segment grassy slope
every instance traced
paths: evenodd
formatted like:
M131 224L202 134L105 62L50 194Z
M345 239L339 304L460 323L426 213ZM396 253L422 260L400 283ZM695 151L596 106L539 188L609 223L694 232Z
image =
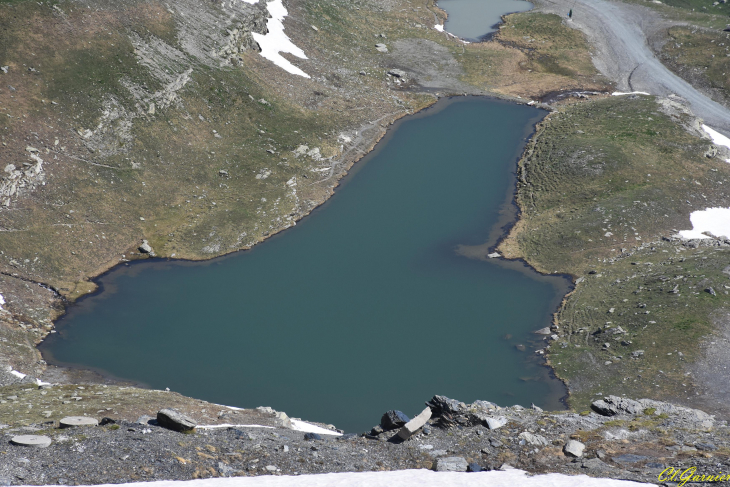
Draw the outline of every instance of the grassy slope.
M694 393L685 378L684 363L697 357L697 340L711 330L709 315L728 301L724 286L730 282L722 272L730 258L728 248L687 249L660 239L679 229L690 229L689 212L711 206L728 206L728 198L724 190L730 169L722 160L702 157L710 143L689 134L660 110L652 97L618 97L564 106L544 122L521 163L517 197L523 216L501 248L510 257L522 257L541 271L569 273L580 278L573 293L566 300L556 318L562 337L551 345L550 360L559 376L571 385L571 406L584 409L596 393L683 399ZM611 327L621 326L628 334L597 332L609 323ZM643 358L632 359L631 351L644 350ZM704 291L708 286L718 290L715 298ZM678 283L680 294L669 293Z

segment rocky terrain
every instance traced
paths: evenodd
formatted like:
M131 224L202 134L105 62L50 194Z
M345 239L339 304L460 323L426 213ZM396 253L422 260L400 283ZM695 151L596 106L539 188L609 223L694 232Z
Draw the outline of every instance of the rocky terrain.
M234 411L219 407L236 425L208 428L197 426L195 420L169 410L132 420L111 420L95 415L91 422L99 425L60 428L58 422L39 423L23 427L2 425L2 458L0 478L1 485L38 484L72 485L146 480L268 475L295 475L326 472L369 471L424 468L440 471L472 471L517 468L533 473L555 472L625 479L656 483L658 475L668 467L683 470L695 466L698 473L715 474L730 468L727 422L701 411L650 400L637 401L612 395L593 403L591 412L550 412L518 406L501 408L485 400L467 404L438 395L431 399L421 416L429 420L407 435L401 434L409 418L399 411L389 411L370 432L343 435L310 433L294 430L286 415L267 409ZM44 436L52 442L46 447L20 446L28 435ZM58 393L54 388L43 388L49 396Z
M728 469L726 361L727 239L685 240L676 232L691 228L690 212L709 206L728 207L726 153L704 134L690 106L702 96L673 78L693 98L608 97L614 87L647 87L664 68L655 60L635 81L612 33L595 27L603 17L653 19L655 30L628 23L633 39L648 39L673 70L723 103L725 38L711 14L656 10L650 5L612 8L570 24L563 18L568 2L544 1L541 10L509 16L489 42L468 44L435 29L446 15L433 3L402 0L333 1L295 0L286 3L285 31L308 58L284 55L310 78L289 73L260 56L254 34L265 35L270 15L262 2L160 2L149 0L62 1L56 2L0 1L0 136L3 174L0 189L0 355L0 485L97 483L114 481L415 468L520 468L533 472L560 471L650 481L666 466ZM238 411L166 392L137 389L93 373L47 366L35 346L54 329L54 321L74 300L97 289L93 278L116 264L149 257L205 259L248 248L293 225L329 197L346 171L382 137L391 121L432 104L437 97L464 94L502 96L522 103L544 101L551 114L541 125L521 161L517 197L521 219L499 249L506 257L521 258L542 272L571 274L576 286L560 308L539 352L569 386L571 412L546 413L533 408L499 408L485 401L467 405L435 397L427 425L406 441L393 440L400 428L377 427L363 435L307 437L285 416L270 410ZM180 434L145 419L171 406L201 425L253 424L272 428L225 427ZM68 415L109 419L99 426L61 430L57 421ZM30 434L50 437L51 446L37 450L11 444L13 437ZM713 44L706 71L688 67L698 47ZM703 37L687 41L686 20L701 24ZM632 62L652 52L636 43L629 51ZM665 400L686 406L621 399L623 395Z

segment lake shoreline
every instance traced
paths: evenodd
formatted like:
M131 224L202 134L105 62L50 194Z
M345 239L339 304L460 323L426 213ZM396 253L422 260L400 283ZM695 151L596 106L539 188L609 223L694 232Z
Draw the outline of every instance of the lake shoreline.
M483 245L493 248L502 241L516 223L519 216L515 200L516 184L515 170L530 139L534 136L537 124L544 119L547 113L538 116L526 127L521 146L515 149L515 154L509 167L510 178L500 212L502 215L489 231L489 237ZM145 258L122 263L93 279L98 288L93 293L83 296L76 303L69 303L70 308L83 302L87 298L96 296L106 291L102 279L113 271L118 272L122 266L132 269L136 268L144 262L155 265L163 265L169 261L179 265L218 261L237 255L237 251L203 261L195 260L160 258ZM379 138L371 151L366 154L372 157L385 145L379 144L388 140L403 121L433 115L434 111L440 111L454 103L469 103L463 96L442 97L435 103L417 112L393 121ZM39 347L49 365L55 368L69 369L75 371L91 371L99 375L99 383L114 383L133 384L139 387L150 387L142 381L133 381L116 377L112 374L97 369L56 361L42 342ZM498 265L515 269L534 278L538 276L551 277L538 273L525 262L510 261L504 260ZM332 195L336 189L346 185L362 165L356 167L354 161L342 175L333 189ZM533 359L529 360L539 360L541 367L546 367L547 379L551 381L557 378L550 367L542 357ZM562 381L558 381L563 389L555 399L565 408L568 392ZM556 298L560 301L571 288L567 280ZM524 338L530 349L540 342L531 335ZM479 97L479 99L498 101L502 103L513 103L498 97ZM324 204L330 201L329 197L325 202L313 209L307 216L311 215L318 208L324 209ZM63 319L56 322L63 330ZM280 232L270 234L266 239L282 233ZM552 306L554 310L559 306L559 302ZM498 264L494 258L491 263ZM252 248L243 250L255 250Z

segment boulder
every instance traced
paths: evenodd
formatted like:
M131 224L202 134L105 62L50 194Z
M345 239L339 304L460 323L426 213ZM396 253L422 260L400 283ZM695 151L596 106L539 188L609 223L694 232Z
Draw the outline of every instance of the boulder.
M13 445L19 446L23 446L39 448L44 448L50 446L52 442L51 438L46 436L36 435L21 435L12 437L10 441Z
M405 71L398 69L392 69L388 71L388 74L398 78L404 78L408 75Z
M304 436L304 440L310 441L321 440L322 440L322 438L319 434L310 432L311 433L305 433Z
M143 240L141 245L138 248L139 251L143 253L149 254L153 252L152 248L149 244L147 240Z
M401 427L411 420L402 412L398 410L389 410L382 416L380 424L384 431L394 430Z
M163 409L157 412L157 421L160 426L176 431L183 432L194 430L197 425L196 421L172 409Z
M502 416L498 417L492 417L486 418L485 422L487 427L491 430L495 430L507 424L508 422L507 418Z
M481 472L482 470L481 466L479 464L475 463L469 463L467 466L467 471L470 472Z
M434 470L444 472L466 472L468 468L468 462L462 457L444 457L436 459Z
M375 45L376 50L383 53L387 53L388 51L388 49L386 45L381 43L379 43Z
M608 396L603 398L605 399L593 402L591 406L594 411L604 416L613 416L623 414L637 415L642 413L646 407L637 401L617 396Z
M88 426L96 426L100 423L96 419L88 417L82 416L72 416L63 418L58 422L61 428L81 427Z
M523 432L518 435L518 439L524 440L526 444L534 446L545 446L549 444L549 442L547 439L540 435L533 434L529 432Z
M414 434L422 427L424 426L431 417L432 413L431 409L427 407L418 415L404 425L398 433L398 436L403 440L410 438Z
M430 407L434 416L439 416L444 413L455 415L462 414L466 409L466 405L458 400L448 398L444 396L436 395L425 405Z
M584 444L576 440L570 440L564 445L563 451L567 457L568 456L578 458L582 457L585 446Z

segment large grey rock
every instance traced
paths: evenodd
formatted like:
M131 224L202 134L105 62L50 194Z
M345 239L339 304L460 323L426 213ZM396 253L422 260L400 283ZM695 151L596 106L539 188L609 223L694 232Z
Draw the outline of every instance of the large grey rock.
M508 423L508 419L502 416L498 417L492 417L486 418L485 422L487 427L491 430L495 430L507 424Z
M430 407L427 407L418 415L404 425L398 433L398 435L401 439L405 440L409 438L422 427L426 424L427 421L431 418L432 412Z
M459 457L445 457L441 458L438 458L435 463L435 470L445 472L466 472L468 467L468 463L465 458Z
M40 448L44 448L50 446L52 442L51 438L46 436L36 435L22 435L18 436L11 437L11 442L13 445Z
M430 407L435 417L445 413L452 415L456 415L464 413L466 410L466 405L460 401L443 396L435 395L426 405Z
M613 416L623 414L637 415L642 414L645 408L640 402L617 396L606 396L603 400L599 400L592 403L592 408L598 413L605 416Z
M140 252L148 254L154 253L152 248L149 244L147 240L143 240L141 245L138 248Z
M172 409L163 409L157 412L157 420L159 425L172 430L183 432L193 430L198 424L192 419Z
M545 446L549 444L549 441L544 437L540 435L529 433L531 432L522 432L517 436L522 440L524 440L526 444L534 446Z
M61 428L79 427L92 426L97 426L98 422L96 419L88 417L82 416L63 417L59 422Z
M563 452L568 456L578 458L582 457L585 446L584 444L576 440L570 440L564 445Z
M394 430L395 429L400 428L411 420L402 412L398 410L389 410L382 416L380 424L384 431Z

